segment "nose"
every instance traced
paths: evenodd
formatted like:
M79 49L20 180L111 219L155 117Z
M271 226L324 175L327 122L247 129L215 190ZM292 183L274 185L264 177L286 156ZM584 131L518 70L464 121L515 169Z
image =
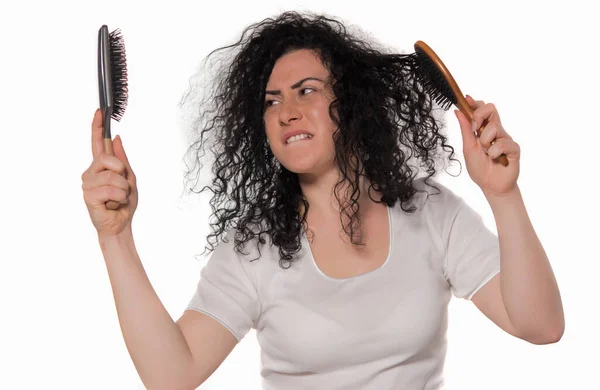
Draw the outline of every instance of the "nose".
M280 124L283 125L289 124L292 121L301 119L302 115L300 110L296 102L287 100L289 101L280 103L279 118Z

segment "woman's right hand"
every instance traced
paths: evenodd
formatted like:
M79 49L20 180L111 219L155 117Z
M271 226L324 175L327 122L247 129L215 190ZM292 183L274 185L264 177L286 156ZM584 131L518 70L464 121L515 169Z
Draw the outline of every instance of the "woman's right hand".
M138 194L135 175L127 159L120 136L115 137L113 144L114 156L109 154L104 150L102 134L103 125L101 111L97 109L92 124L92 148L93 160L90 166L82 175L82 186L84 198L91 220L99 235L107 236L116 235L131 227L132 218L138 203ZM107 208L105 203L110 200L119 201L119 207L113 210Z

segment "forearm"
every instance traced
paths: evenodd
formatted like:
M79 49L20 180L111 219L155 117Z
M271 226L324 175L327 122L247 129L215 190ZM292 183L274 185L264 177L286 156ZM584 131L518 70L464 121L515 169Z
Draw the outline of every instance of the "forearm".
M554 340L560 338L564 330L564 314L560 294L554 274L543 247L536 234L528 215L519 189L517 186L514 192L501 196L485 194L493 212L497 228L500 246L501 266L501 288L503 300L510 319L514 327L518 329L525 339L534 341L539 340Z
M127 348L138 373L145 386L149 389L167 389L178 388L177 382L182 383L190 373L192 366L192 356L186 341L177 325L163 306L152 286L146 274L136 250L130 229L118 236L98 237L107 268L121 329Z

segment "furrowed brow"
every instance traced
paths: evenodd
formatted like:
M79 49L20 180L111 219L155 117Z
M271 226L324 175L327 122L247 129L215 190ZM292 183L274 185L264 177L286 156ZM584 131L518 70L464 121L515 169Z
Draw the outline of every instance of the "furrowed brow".
M310 80L314 80L322 82L324 82L324 81L318 78L314 77L308 77L299 81L291 86L291 89L296 89L300 87L304 82ZM271 95L281 95L281 90L268 90L267 89L266 94Z

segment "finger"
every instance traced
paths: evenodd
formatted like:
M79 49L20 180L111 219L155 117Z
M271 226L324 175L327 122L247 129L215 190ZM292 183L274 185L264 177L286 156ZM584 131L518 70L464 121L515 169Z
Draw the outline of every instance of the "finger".
M132 169L125 151L123 145L120 135L117 135L113 143L114 147L115 156L119 158L124 164L126 173L127 173L127 178L131 180L135 185L136 179L135 175Z
M127 192L122 189L110 186L103 186L84 191L84 199L93 205L103 205L110 200L112 200L121 203L127 203Z
M485 105L485 102L480 100L478 101L474 99L469 95L467 94L465 97L467 101L471 108L475 110L476 109L480 107Z
M105 170L109 170L121 175L126 171L126 167L124 163L118 157L107 154L102 152L94 159L88 170L92 175L97 174Z
M497 110L494 104L489 103L478 107L477 109L473 111L472 120L473 131L477 131L485 122L487 126L491 123L496 123L501 124Z
M488 156L493 159L497 159L499 157L504 154L509 158L514 159L520 157L520 146L513 140L509 138L501 138L496 141L487 151Z
M463 142L463 150L472 150L477 147L477 139L474 132L472 130L471 124L467 118L463 113L458 110L453 110L459 122L461 130Z
M82 182L82 188L84 191L100 187L109 186L118 188L128 192L130 191L130 183L122 176L115 173L111 171L106 170L94 175L90 175L86 177Z
M479 136L479 140L484 148L487 149L492 145L495 140L500 138L504 138L508 135L503 134L502 126L495 122L489 122L483 129L483 130Z
M91 141L92 145L92 152L94 158L99 154L103 152L103 142L102 138L103 122L102 113L100 109L98 108L95 113L93 118L92 125L92 137Z

